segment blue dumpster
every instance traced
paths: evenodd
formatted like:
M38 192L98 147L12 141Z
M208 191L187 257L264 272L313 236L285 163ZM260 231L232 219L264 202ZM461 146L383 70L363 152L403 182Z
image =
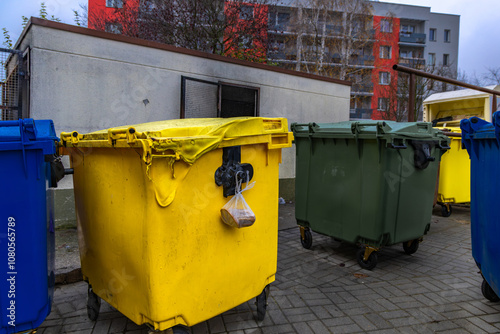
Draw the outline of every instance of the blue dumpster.
M500 175L499 171L500 161L500 112L496 112L493 116L493 124L476 117L462 120L460 126L462 130L462 141L465 146L470 157L471 165L471 231L472 255L483 276L483 281L481 289L484 297L491 301L499 301L500 289L500 250L498 246L500 235L500 216L496 209L500 195L500 189L498 185L500 181Z
M0 203L0 304L1 324L0 333L12 333L33 329L39 326L50 312L52 303L54 283L54 229L52 192L49 188L56 185L55 171L57 163L55 158L57 139L52 120L23 119L16 121L0 121L0 181L2 193Z

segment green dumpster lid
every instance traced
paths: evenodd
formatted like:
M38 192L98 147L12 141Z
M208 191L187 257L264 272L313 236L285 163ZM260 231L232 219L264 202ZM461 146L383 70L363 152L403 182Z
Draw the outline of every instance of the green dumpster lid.
M335 123L317 123L301 124L293 123L291 127L295 137L342 138L371 138L388 139L392 138L415 139L423 140L440 139L447 140L446 136L440 131L433 128L431 123L423 122L403 122L366 120L368 121L350 121Z

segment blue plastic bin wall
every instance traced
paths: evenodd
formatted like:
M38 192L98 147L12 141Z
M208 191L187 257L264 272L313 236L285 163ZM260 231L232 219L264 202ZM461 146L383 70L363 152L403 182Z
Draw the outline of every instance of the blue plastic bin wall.
M493 116L493 124L476 117L461 120L462 140L469 154L471 162L471 232L472 254L484 278L483 287L483 293L486 297L484 285L486 281L496 294L500 294L500 250L498 246L500 235L500 216L497 209L500 192L498 185L500 181L500 112L496 112Z
M47 191L51 184L51 160L56 152L56 138L53 121L25 119L17 121L0 121L0 174L2 194L0 204L1 229L0 234L0 290L1 324L0 333L13 333L33 329L39 326L50 312L52 302L54 282L54 228L52 191Z

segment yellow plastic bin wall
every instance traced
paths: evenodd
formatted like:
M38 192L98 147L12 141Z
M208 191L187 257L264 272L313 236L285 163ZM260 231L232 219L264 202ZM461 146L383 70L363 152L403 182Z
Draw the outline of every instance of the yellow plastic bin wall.
M137 324L149 323L160 331L178 324L192 326L222 313L259 295L268 284L274 281L277 266L278 194L278 168L281 161L281 148L291 146L292 134L288 132L287 119L239 118L235 119L206 119L166 121L113 129L83 136L76 133L61 133L74 169L74 185L80 244L82 272L96 294ZM253 165L255 187L242 193L257 219L252 226L239 229L225 224L221 219L220 210L231 197L224 198L222 186L216 186L213 173L222 165L222 147L241 145L241 162ZM148 156L148 144L152 147Z
M466 203L470 202L470 160L466 149L462 148L461 137L460 138L461 132L460 128L448 127L439 129L456 136L450 136L450 149L442 155L440 167L438 195L438 202L443 203Z

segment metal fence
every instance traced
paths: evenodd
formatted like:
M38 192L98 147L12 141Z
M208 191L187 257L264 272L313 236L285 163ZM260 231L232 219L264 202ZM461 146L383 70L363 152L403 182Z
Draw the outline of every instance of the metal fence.
M0 102L1 120L16 120L22 117L21 106L21 91L22 87L21 78L23 70L21 70L22 54L20 51L0 48Z

